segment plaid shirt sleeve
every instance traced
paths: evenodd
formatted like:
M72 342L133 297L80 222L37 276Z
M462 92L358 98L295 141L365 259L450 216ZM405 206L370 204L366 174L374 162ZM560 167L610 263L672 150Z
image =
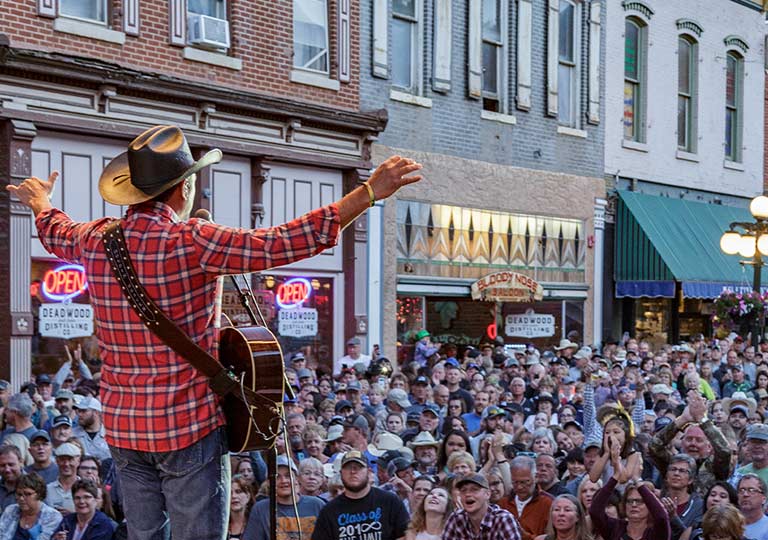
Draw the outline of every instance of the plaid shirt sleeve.
M40 213L36 219L36 225L39 235L39 239L45 249L59 258L68 262L80 262L83 255L82 247L86 245L87 240L97 231L106 225L110 220L105 218L90 222L81 223L71 220L67 214L60 210L53 208Z
M462 536L463 524L462 515L463 511L457 510L450 514L446 522L442 535L442 540L460 540L466 536Z
M488 539L499 540L521 540L520 528L516 519L509 511L493 506L491 510L493 516L490 528L491 533Z

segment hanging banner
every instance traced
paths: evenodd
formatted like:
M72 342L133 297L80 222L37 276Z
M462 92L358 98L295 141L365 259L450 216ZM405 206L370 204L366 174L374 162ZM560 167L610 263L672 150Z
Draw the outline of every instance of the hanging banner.
M471 285L471 294L473 299L495 302L528 302L543 300L543 286L528 276L519 273L502 271L487 275Z

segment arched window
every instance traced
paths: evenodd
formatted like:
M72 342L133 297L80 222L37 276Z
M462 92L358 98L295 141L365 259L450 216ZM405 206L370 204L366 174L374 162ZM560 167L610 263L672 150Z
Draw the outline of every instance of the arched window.
M685 34L678 37L678 104L677 129L678 149L692 153L696 152L697 126L696 120L697 104L697 70L698 48L697 42Z
M647 68L646 64L647 26L639 19L631 17L625 20L624 93L624 138L631 141L644 142L645 136L645 99L646 90L645 75Z
M744 61L742 56L734 51L728 51L726 58L726 89L725 112L725 158L730 161L741 162L741 149L743 114L743 93Z

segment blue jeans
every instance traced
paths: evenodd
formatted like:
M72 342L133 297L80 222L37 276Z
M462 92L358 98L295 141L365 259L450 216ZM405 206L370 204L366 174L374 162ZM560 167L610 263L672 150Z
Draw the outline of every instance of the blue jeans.
M225 428L219 428L187 448L175 451L157 453L143 452L120 448L110 448L120 478L123 506L126 517L129 540L166 540L169 522L172 540L221 540L226 538L228 527L230 488L230 467Z

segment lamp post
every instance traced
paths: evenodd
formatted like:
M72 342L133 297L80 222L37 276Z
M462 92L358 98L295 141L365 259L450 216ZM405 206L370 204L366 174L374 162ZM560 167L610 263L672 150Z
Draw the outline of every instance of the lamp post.
M720 240L720 248L727 255L739 255L747 260L741 260L740 265L753 265L753 291L759 293L761 288L761 273L763 265L763 256L768 256L768 196L757 196L750 203L750 211L755 220L754 222L732 222L729 226L729 230L724 233ZM760 333L764 320L764 316L762 312L756 322L755 326L752 330L752 345L756 348L760 340Z

